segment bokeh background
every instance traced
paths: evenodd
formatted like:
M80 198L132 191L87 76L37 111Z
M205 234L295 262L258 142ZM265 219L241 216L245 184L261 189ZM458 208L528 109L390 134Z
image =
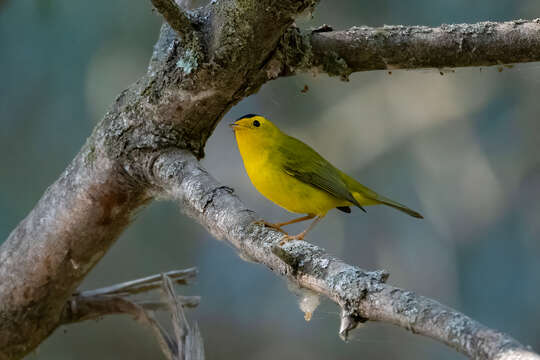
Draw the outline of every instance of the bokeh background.
M258 94L233 107L211 137L203 163L221 182L234 188L247 205L271 221L291 218L285 211L268 202L254 190L246 176L227 120L252 112L266 114L282 128L317 148L324 156L368 186L423 213L427 219L419 221L387 208L369 208L367 214L355 210L351 215L333 212L309 235L309 240L348 262L370 269L385 268L391 272L390 283L441 301L540 350L540 63L504 68L478 68L447 70L383 71L353 74L347 84L325 76L300 76L276 80L264 86ZM0 235L4 240L71 160L115 96L144 73L162 20L146 0L80 1L40 0L0 1ZM172 269L197 266L201 272L195 285L179 289L181 293L202 295L202 305L188 316L201 326L208 359L458 359L462 356L433 341L389 325L370 323L356 332L346 345L338 337L338 308L325 300L307 324L288 285L261 266L243 262L228 245L215 240L198 224L181 214L175 205L157 201L141 211L134 222L84 282L82 288L94 288ZM302 28L327 23L339 29L355 25L410 24L424 25L540 17L540 2L533 0L382 1L322 0L315 13L297 21ZM29 359L146 359L162 357L151 333L126 317L110 317L98 322L89 322L58 329Z

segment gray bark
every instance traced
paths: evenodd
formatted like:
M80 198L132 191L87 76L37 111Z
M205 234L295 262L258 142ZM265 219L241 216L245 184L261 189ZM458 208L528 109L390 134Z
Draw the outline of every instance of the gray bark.
M315 0L217 1L186 16L171 7L172 1L154 0L154 4L174 28L163 26L146 75L119 96L76 157L60 177L45 193L36 206L0 247L0 359L18 359L30 352L64 321L69 300L80 283L128 224L135 210L157 196L168 195L182 202L187 212L200 220L213 234L234 244L243 256L255 260L313 290L330 297L344 308L342 328L344 334L359 321L368 319L388 321L438 339L473 357L495 358L509 349L522 352L527 351L513 339L490 330L429 300L383 285L385 276L382 272L366 272L329 257L320 249L301 242L294 242L281 249L274 246L280 235L251 224L256 215L242 206L230 188L219 186L195 160L204 156L204 146L219 120L239 100L254 93L267 81L276 77L315 68L336 75L346 76L349 72L378 68L375 61L363 61L364 52L378 53L386 59L393 45L397 54L409 45L417 51L437 41L438 31L415 32L396 28L400 42L379 41L343 46L338 33L314 33L300 36L292 25L295 16L316 4ZM511 52L500 40L506 33L513 40L517 53L530 55L515 59L519 61L540 61L538 47L527 32L503 25L492 25L493 32L471 24L472 38L476 30L484 43L503 47L502 52ZM409 59L389 58L400 67L488 65L495 61L491 52L476 51L474 63L470 59L470 51L454 51L450 49L431 62L411 53ZM538 27L536 21L515 27ZM362 37L350 35L352 44ZM470 326L470 331L456 331Z
M461 24L443 25L439 27L411 26L355 27L342 31L333 31L328 25L310 32L302 33L297 29L291 28L284 38L280 48L283 66L278 73L284 75L307 71L326 73L346 79L351 73L361 71L430 68L445 68L479 66L488 66L539 61L540 56L540 18L531 21L517 20L502 23L490 22L482 22L474 24Z
M56 183L49 187L32 212L23 220L2 245L0 251L0 359L11 358L16 354L23 354L33 349L58 326L59 317L67 299L90 270L101 258L128 223L134 210L148 199L144 194L144 189L133 186L120 167L102 157L98 150L92 150L88 143Z

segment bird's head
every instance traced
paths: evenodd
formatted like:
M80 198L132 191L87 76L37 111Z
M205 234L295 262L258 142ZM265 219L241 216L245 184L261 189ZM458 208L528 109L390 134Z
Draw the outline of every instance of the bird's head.
M230 125L234 131L237 136L241 134L243 136L258 137L268 137L280 132L280 131L272 122L260 115L254 114L246 114L238 119Z
M266 133L266 132L278 130L277 126L273 125L271 121L260 115L254 114L247 114L235 120L236 121L229 125L235 132L240 131L250 131L260 133Z

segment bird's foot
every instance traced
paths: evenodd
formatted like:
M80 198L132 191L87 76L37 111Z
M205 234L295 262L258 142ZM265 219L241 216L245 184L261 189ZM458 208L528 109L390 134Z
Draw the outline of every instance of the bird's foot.
M281 246L293 240L304 240L305 234L304 232L301 233L293 236L289 235L285 235L281 240L279 244Z
M264 220L258 220L254 222L255 224L262 225L269 228L273 229L282 233L286 235L284 236L289 236L287 232L286 232L280 227L278 225L267 222Z

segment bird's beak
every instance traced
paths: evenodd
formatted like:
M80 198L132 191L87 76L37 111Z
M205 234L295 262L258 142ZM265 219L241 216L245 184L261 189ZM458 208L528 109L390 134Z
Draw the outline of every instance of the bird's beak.
M234 131L241 127L241 125L236 122L232 122L234 123L230 123L229 126L233 131Z

